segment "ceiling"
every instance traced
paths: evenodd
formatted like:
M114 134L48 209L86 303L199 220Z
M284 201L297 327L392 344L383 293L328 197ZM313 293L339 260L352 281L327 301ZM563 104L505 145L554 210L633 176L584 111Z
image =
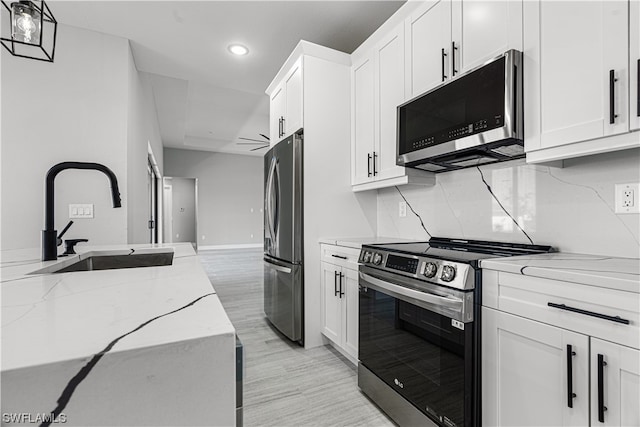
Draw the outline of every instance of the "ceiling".
M149 74L154 93L161 136L165 147L223 152L262 156L265 149L252 150L262 145L242 144L244 138L264 140L259 134L269 135L269 101L264 91L294 48L301 39L349 53L355 49L405 2L400 0L386 1L362 1L50 1L50 7L58 22L130 39L137 70ZM249 48L249 54L241 57L230 54L227 49L231 43L241 43Z

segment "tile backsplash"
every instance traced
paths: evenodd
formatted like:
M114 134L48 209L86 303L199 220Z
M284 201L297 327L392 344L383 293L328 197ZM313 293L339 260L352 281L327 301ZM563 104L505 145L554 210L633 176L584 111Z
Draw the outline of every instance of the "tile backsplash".
M565 252L640 258L640 214L614 214L614 184L640 182L640 149L634 149L564 161L564 168L525 164L524 160L470 168L437 175L437 184L433 186L406 186L386 188L378 191L378 235L426 241L429 236L461 238L551 245L559 251ZM408 203L406 217L399 217L399 204L404 197Z

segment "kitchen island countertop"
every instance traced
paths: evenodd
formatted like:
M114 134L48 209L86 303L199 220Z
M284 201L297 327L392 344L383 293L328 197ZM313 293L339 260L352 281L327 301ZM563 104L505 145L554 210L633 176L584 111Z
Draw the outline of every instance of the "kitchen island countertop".
M235 331L191 245L184 243L157 245L127 245L77 248L79 256L93 252L174 250L173 263L167 266L41 274L32 272L57 263L70 263L69 258L41 262L39 249L2 251L1 256L2 409L4 413L46 413L60 407L62 399L68 425L134 424L232 424L235 416ZM216 402L203 410L204 402Z

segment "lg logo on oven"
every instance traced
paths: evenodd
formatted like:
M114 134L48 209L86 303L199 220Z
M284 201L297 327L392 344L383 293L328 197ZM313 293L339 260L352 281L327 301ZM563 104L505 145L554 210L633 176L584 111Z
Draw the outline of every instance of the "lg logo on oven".
M397 378L395 379L394 380L395 385L401 388L404 388L404 386L402 382L400 382Z

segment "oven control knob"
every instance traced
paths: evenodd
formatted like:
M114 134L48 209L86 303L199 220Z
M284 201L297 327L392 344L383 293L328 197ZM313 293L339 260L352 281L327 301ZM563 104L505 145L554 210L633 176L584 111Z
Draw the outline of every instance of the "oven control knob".
M428 278L431 278L435 276L437 272L437 266L435 263L431 262L427 262L425 265L424 272L424 276Z
M442 272L441 279L446 282L451 282L455 277L456 271L454 266L446 265L444 265L443 268Z
M372 253L367 251L367 252L364 253L363 260L364 263L371 263Z
M380 264L382 260L382 255L379 253L374 253L373 256L373 263L376 265L380 265Z

